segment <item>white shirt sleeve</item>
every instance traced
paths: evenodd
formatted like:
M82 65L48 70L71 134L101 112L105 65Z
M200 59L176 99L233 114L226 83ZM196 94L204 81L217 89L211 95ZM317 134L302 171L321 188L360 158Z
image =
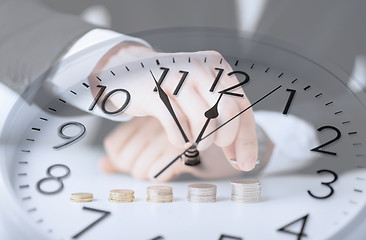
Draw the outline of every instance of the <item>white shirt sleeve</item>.
M51 91L56 94L60 94L60 91L68 89L78 83L74 81L82 81L89 76L89 75L100 60L109 50L117 44L126 41L130 41L137 42L151 48L151 46L145 41L139 38L133 37L115 32L111 30L97 28L90 31L77 40L62 57L59 62L61 63L56 71L52 73L52 77L48 79ZM72 58L76 55L95 45L102 44L105 43L98 51L94 51L91 57L84 58L83 60L86 64L76 69L72 66L61 67L67 58ZM79 96L79 102L72 102L71 104L76 107L82 109L82 103L88 101ZM132 118L132 117L125 114L120 114L117 121L126 121ZM109 116L104 115L100 109L95 109L94 114L109 118Z
M121 42L126 41L132 41L140 43L147 46L151 48L150 44L149 44L145 41L139 38L133 37L119 33L116 32L111 30L97 28L90 31L84 35L72 45L70 49L67 51L63 57L63 59L65 59L70 56L91 46L120 36Z
M272 155L269 162L262 171L262 174L271 174L296 171L312 163L312 161L317 157L316 153L309 151L311 149L319 144L315 127L301 118L291 115L284 115L278 112L264 111L256 111L254 113L256 122L266 133L275 145Z

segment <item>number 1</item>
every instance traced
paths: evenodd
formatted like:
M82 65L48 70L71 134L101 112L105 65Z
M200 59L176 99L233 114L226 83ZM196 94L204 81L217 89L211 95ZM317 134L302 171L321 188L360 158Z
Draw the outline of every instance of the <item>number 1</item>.
M292 89L286 89L286 91L290 92L290 95L283 111L283 115L284 114L286 115L288 112L290 106L293 100L294 96L296 92L296 90Z

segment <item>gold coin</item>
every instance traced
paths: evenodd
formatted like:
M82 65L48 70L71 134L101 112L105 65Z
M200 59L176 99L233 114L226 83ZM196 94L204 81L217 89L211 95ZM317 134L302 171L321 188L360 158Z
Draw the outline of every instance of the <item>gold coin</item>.
M75 202L89 202L93 201L93 198L88 198L90 199L84 198L86 199L80 199L70 198L70 201Z
M147 187L147 191L151 193L155 192L160 193L172 193L172 187L168 186L160 185L154 185L156 186L151 186Z
M134 198L119 199L117 199L109 198L108 200L113 203L124 203L133 202Z
M135 194L134 193L134 191L133 190L125 189L113 189L115 190L110 190L110 195L121 196L129 195L128 196Z
M173 202L173 198L172 187L168 186L160 185L153 185L155 186L151 186L147 187L147 197L146 201L148 202L161 203Z
M91 193L82 192L78 192L76 193L72 193L70 199L70 200L75 201L81 201L86 200L84 201L89 202L93 200L93 194Z

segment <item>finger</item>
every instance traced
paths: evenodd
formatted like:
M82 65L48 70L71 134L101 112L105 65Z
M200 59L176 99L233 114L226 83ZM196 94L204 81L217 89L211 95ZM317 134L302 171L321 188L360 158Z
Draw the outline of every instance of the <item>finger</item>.
M171 95L167 91L166 93L170 99L170 103L172 107L178 123L175 121L172 115L162 101L160 104L162 104L153 111L153 116L157 118L160 122L165 131L170 142L177 147L182 147L186 144L186 140L183 134L184 133L188 141L192 138L190 132L190 128L189 123L187 118L180 107ZM181 131L178 126L178 124L181 126L183 133Z
M250 171L255 167L258 155L258 147L256 134L254 117L250 108L247 112L243 113L240 119L240 124L238 133L235 142L236 155L236 159L238 163L240 168L244 171Z
M222 148L222 150L226 158L233 168L239 170L243 170L240 167L238 162L236 156L235 142L233 142L233 143L229 145Z
M101 170L106 173L116 173L117 171L117 170L114 166L110 160L107 156L106 156L102 158L99 164Z
M107 154L110 159L113 159L117 157L120 149L129 139L133 137L134 133L138 130L138 128L143 120L142 118L134 118L134 119L126 123L118 125L104 140L104 147Z
M220 99L218 106L219 117L210 122L210 127L206 131L204 135L205 136L215 130L219 126L234 116L239 112L239 109L236 97L224 94ZM210 68L205 67L206 77L201 77L200 81L196 81L196 87L198 90L200 95L209 105L211 108L217 102L221 94L216 91L212 92L208 91L209 87L213 84L215 77L217 74L214 69L214 65ZM238 127L239 121L235 119L222 129L215 132L208 138L200 144L208 146L212 144L213 140L219 146L226 146L230 144L234 141ZM216 85L216 89L225 89L229 87L238 83L237 80L229 79L231 81L226 81L221 78Z
M165 134L162 134L158 137L147 146L135 161L131 171L131 175L136 178L144 180L148 180L148 174L149 170L154 163L160 159L162 155L165 151L166 145L166 141L163 140L167 138L166 137Z
M204 116L204 112L209 109L209 105L196 90L194 86L191 83L191 87L184 89L186 91L182 91L179 96L177 96L174 100L184 114L189 126L189 135L193 137L190 138L190 142L194 142L200 132L206 121L206 117ZM207 140L205 145L210 144Z
M136 159L137 159L146 146L150 143L159 132L160 130L158 121L145 121L143 125L139 125L139 129L135 132L133 136L125 142L125 144L121 146L116 157L110 158L112 163L117 170L121 172L130 172Z
M171 148L167 149L166 149L164 153L160 156L150 168L148 172L149 181L150 180L161 182L165 182L169 181L174 178L183 173L183 169L184 163L180 160L178 160L156 178L155 177L157 173L158 173L165 167L175 158L176 158L179 153L179 150Z

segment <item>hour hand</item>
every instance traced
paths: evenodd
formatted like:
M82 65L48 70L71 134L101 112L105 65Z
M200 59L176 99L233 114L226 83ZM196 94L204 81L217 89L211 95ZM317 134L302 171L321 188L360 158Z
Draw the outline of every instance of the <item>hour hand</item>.
M151 70L150 71L150 72L155 82L158 93L160 98L166 107L173 118L180 131L182 136L183 136L185 142L188 143L189 141L189 140L182 127L174 111L169 99L167 95L164 91L160 86L156 80Z

